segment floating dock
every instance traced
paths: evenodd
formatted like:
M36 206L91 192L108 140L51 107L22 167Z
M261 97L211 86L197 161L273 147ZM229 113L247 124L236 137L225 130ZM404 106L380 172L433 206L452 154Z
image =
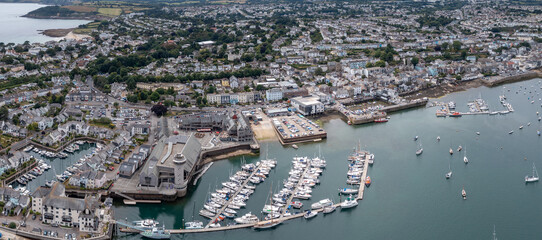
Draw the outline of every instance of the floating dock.
M263 164L261 163L256 167L258 168L254 169L250 175L236 191L228 200L219 210L215 215L209 222L205 227L205 229L208 229L212 223L216 221L216 220L224 211L231 203L239 193L239 192L245 188L252 177L256 174Z

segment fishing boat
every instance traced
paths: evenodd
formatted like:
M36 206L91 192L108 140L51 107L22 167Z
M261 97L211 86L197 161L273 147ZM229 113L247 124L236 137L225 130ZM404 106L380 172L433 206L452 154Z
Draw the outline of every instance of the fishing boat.
M356 207L358 204L357 200L351 195L347 198L347 199L340 204L341 209L346 209Z
M165 228L164 227L160 227L158 228L154 228L151 230L147 230L140 233L143 237L151 239L169 239L171 235L169 231L165 230Z
M323 213L326 214L334 212L336 209L337 208L333 205L329 206L323 208Z
M466 200L466 197L467 195L465 190L463 186L463 188L461 194L464 200Z
M358 193L358 189L348 188L343 188L339 189L339 192L342 194L353 194Z
M317 216L318 214L318 212L314 211L307 210L304 215L303 217L306 219L309 219Z
M416 152L416 155L421 155L423 153L423 149L421 143L420 143L418 148Z
M525 182L528 183L535 182L539 181L539 177L534 163L533 161L533 171L531 176L527 175L526 177L525 175Z
M365 180L365 185L368 187L371 185L372 181L370 177L371 176L367 176Z

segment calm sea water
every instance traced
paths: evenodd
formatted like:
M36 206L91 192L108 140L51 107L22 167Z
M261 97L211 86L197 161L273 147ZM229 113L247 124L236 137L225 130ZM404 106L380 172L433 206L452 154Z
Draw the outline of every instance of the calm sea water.
M37 42L41 42L41 43L52 40L58 40L61 38L53 38L40 34L38 30L66 28L72 28L90 22L86 20L71 20L49 19L35 19L20 17L29 12L44 6L46 5L26 3L0 3L0 42L9 43L23 43L28 40L32 43Z
M362 146L376 155L375 164L368 170L373 182L357 208L317 217L308 221L302 218L286 222L273 230L263 231L245 229L222 232L199 234L175 235L172 239L389 239L491 239L494 225L499 239L538 239L542 238L541 217L542 184L538 183L525 185L524 176L530 174L533 161L542 169L541 148L542 139L535 132L542 127L535 112L542 111L540 79L527 81L494 88L482 87L446 96L441 101L457 101L457 111L468 111L467 102L480 96L488 102L492 110L502 110L498 97L504 91L516 112L506 115L496 115L464 116L460 118L435 118L435 108L422 108L394 113L389 123L349 126L338 118L324 124L329 138L319 143L299 144L299 150L281 146L277 141L269 143L269 156L277 159L279 163L268 179L257 187L256 191L238 215L250 212L259 214L272 187L275 192L291 167L291 158L297 155L312 156L317 155L320 149L328 164L321 178L322 183L313 189L313 199L304 202L305 206L324 198L332 198L338 202L337 188L346 187L347 157L359 140ZM169 228L181 228L183 219L191 220L193 215L197 219L207 222L198 213L208 192L220 187L221 182L227 181L228 175L240 169L240 157L216 162L186 197L174 203L151 205L126 206L116 202L116 218L132 220L154 218ZM447 153L451 146L455 152L459 144L466 148L470 164L463 164L463 152L451 154ZM412 138L417 135L424 148L422 156L415 156L417 144ZM120 233L117 239L139 239L138 235ZM444 176L450 164L453 171L453 177L447 181ZM464 201L460 196L463 185L467 191L468 199ZM261 157L246 157L247 162L257 161ZM262 159L266 148L264 143L262 149ZM528 90L520 90L520 86L527 86ZM441 142L436 141L437 136L441 136ZM518 129L520 125L525 125L523 130ZM530 103L534 96L535 104Z

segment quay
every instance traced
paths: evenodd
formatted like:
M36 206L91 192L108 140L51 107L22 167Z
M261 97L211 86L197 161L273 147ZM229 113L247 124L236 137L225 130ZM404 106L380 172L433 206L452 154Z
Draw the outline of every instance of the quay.
M239 193L242 189L243 190L253 176L256 174L263 164L261 163L256 167L258 168L254 169L250 175L236 191L228 200L226 204L224 204L211 220L209 222L205 227L205 229L209 228L209 227L212 223L216 221L216 220L224 211L235 198Z
M306 174L309 169L311 168L311 165L312 164L308 163L307 164L301 176L302 176L301 178L296 185L296 186L292 192L291 197L290 195L286 203L281 212L281 217L285 213L288 207L289 206L290 206L293 199L300 186L301 186L304 178L303 178Z
M365 187L366 187L364 182L362 182L366 179L368 171L369 161L369 155L366 151L365 157L363 171L361 179L362 181L359 187L357 200L361 200L363 199Z
M283 145L293 144L303 142L308 142L319 141L327 137L327 132L317 124L301 115L297 115L288 116L276 117L271 120L275 131L278 137L280 143Z
M375 122L375 120L382 118L386 118L390 113L407 109L425 106L428 102L428 98L419 99L413 100L407 103L402 103L388 106L384 107L378 111L368 113L364 114L355 114L350 111L345 108L347 107L339 107L343 109L338 111L342 114L342 116L346 118L349 124L355 125Z

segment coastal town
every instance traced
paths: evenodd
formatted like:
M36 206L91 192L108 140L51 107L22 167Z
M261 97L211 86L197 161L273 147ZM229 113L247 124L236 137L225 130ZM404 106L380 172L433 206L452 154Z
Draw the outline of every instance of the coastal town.
M0 43L0 220L3 227L19 237L34 239L111 239L117 231L164 235L154 222L127 222L114 217L113 203L126 205L153 204L180 201L216 161L242 155L259 155L266 141L277 141L283 146L298 149L298 144L323 141L328 134L322 125L322 118L337 117L349 125L386 123L394 120L388 114L405 109L439 105L436 116L459 116L450 105L430 100L450 93L480 86L494 87L501 84L542 77L542 5L515 4L515 1L459 1L447 4L442 1L398 3L393 2L363 3L287 3L166 6L152 6L108 18L102 17L80 28L92 29L86 34L73 33L61 40L42 43ZM356 150L348 159L350 163L347 184L358 185L340 192L346 195L359 194L339 203L322 200L314 212L294 213L288 207L303 204L292 199L308 199L326 163L325 159L293 156L290 178L284 180L285 190L275 197L282 206L266 205L267 219L247 214L234 225L219 225L225 217L236 218L234 209L239 209L278 162L266 157L256 164L242 164L242 169L223 184L225 188L213 193L214 205L206 205L199 214L211 220L208 224L192 222L192 228L169 230L166 234L203 232L252 227L267 228L298 217L312 218L320 212L331 213L337 207L348 208L357 206L365 187L371 184L368 170L375 156L356 145ZM481 98L471 103L471 113L492 113ZM513 112L512 106L501 97L501 102L508 112Z

